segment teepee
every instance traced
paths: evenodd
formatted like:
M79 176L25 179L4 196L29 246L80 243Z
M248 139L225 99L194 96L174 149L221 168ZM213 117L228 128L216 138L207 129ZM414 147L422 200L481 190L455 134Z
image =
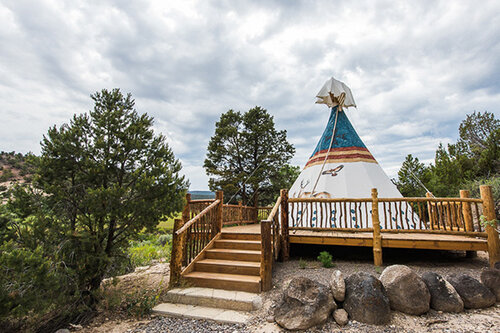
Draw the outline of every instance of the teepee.
M326 104L330 109L330 116L325 130L304 168L289 190L289 196L293 198L369 198L371 194L371 188L377 188L379 197L399 198L403 196L382 169L354 129L347 116L345 109L356 105L350 89L343 83L331 77L325 84L317 95L317 103ZM298 219L309 218L314 219L313 212L299 212L298 213L304 215ZM418 222L414 219L410 223L413 228L417 228ZM371 218L369 213L364 218L369 221L368 226L371 226ZM383 221L385 211L381 209L380 214ZM335 222L328 221L328 225L335 227ZM406 203L403 203L402 209L406 211Z

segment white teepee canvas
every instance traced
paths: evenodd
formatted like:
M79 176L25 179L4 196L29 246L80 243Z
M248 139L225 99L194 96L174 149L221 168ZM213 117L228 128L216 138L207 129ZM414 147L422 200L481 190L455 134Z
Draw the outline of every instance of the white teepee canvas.
M345 90L326 91L324 86L318 95L318 102L326 104L332 108L329 120L322 136L300 175L289 190L289 196L293 198L370 198L372 188L378 189L378 196L382 198L402 198L401 194L377 162L360 138L349 121L344 108L350 106L355 106L350 89L343 83L332 78L324 85L341 87ZM316 221L315 211L303 211L297 210L293 213L298 215L291 218L290 226L301 226L304 219L313 219L313 225L337 228L337 222L335 210L326 215L327 221ZM351 226L355 228L364 227L371 227L371 203L369 208L352 214ZM399 214L410 216L404 219L409 229L417 229L420 221L406 204L402 203ZM379 207L380 220L384 222L386 218L384 210ZM358 226L355 216L359 212L358 219L366 222ZM332 80L337 82L332 84ZM350 104L342 103L346 101Z

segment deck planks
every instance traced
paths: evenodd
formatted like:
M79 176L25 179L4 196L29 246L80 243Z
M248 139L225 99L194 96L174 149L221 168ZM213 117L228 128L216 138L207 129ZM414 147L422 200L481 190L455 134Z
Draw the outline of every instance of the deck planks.
M487 240L484 238L459 235L423 233L413 232L409 233L401 232L398 233L382 231L382 247L389 248L409 248L416 249L449 250L482 251L488 251ZM373 247L373 232L367 232L322 231L306 230L290 230L289 235L290 243L305 244L339 245L346 246ZM247 225L224 228L222 233L252 234L260 234L260 227L257 223L252 225Z

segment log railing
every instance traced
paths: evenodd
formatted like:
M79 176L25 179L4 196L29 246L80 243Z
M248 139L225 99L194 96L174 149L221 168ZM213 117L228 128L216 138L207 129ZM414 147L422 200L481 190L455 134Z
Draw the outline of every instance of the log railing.
M186 202L182 215L182 219L175 220L173 232L172 246L170 266L170 286L175 286L179 284L183 267L189 267L200 254L215 237L221 232L222 224L222 217L223 195L222 191L217 191L215 200L190 200L190 194L186 194Z
M493 197L489 186L481 186L481 199L469 198L469 191L460 191L460 198L434 198L430 194L423 198L378 198L377 189L372 189L372 198L337 198L333 199L313 198L288 198L287 203L288 212L282 220L282 226L287 225L292 230L319 230L361 232L373 232L374 255L376 264L381 264L381 239L384 233L396 232L409 233L407 232L460 235L488 238L488 249L491 262L500 261L500 248L498 234L494 227L488 225L485 229L480 222L480 218L483 214L489 221L495 220ZM282 233L285 246L288 246L288 230Z
M482 211L482 199L462 198L381 198L377 197L379 220L381 230L390 231L407 231L414 230L419 232L423 230L440 231L452 233L474 234L479 233L485 234L483 229L479 222ZM372 207L374 207L374 198L360 198L356 199L348 198L322 199L310 198L289 198L289 222L292 229L336 229L356 231L371 231L373 227L372 219Z
M280 196L277 200L266 220L261 220L261 261L260 274L262 286L262 290L265 291L270 290L272 286L272 267L273 261L278 259L279 251L280 253L281 239L280 217L279 210L281 205L282 197Z

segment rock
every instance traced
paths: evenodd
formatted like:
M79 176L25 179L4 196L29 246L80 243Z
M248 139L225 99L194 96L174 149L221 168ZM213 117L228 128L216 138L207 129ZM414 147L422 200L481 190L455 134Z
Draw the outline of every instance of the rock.
M436 273L432 272L427 272L422 275L422 279L426 285L431 295L430 306L434 309L438 311L449 312L462 312L464 308L464 304L461 298L455 289L448 281L444 280L442 276Z
M348 313L343 309L338 309L333 312L333 317L337 324L341 326L345 326L348 322Z
M339 302L343 302L345 298L345 281L343 275L340 271L341 270L336 270L332 275L330 281L330 288L332 292L334 299Z
M465 308L473 308L473 309L489 307L495 303L496 299L495 295L485 286L475 279L465 274L450 274L447 278L448 282L453 286L462 299L464 303Z
M485 268L481 273L481 274L480 278L482 283L494 294L496 298L496 301L500 302L500 270L492 268Z
M383 285L376 277L364 272L360 272L351 275L345 280L346 288L344 308L352 319L364 323L380 325L390 322L390 304Z
M54 332L56 333L70 333L70 330L68 329L58 329L58 330Z
M274 312L275 320L279 325L289 330L306 329L326 322L331 312L336 309L336 304L328 287L305 277L298 277L291 280L287 287L286 286L280 299L278 302Z
M393 265L386 268L381 274L380 279L386 290L390 303L391 308L395 310L414 315L419 315L425 313L429 310L431 295L426 285L423 281L413 270L406 266L402 265Z
M273 316L268 316L266 320L267 320L268 323L273 323L275 321L275 317Z

